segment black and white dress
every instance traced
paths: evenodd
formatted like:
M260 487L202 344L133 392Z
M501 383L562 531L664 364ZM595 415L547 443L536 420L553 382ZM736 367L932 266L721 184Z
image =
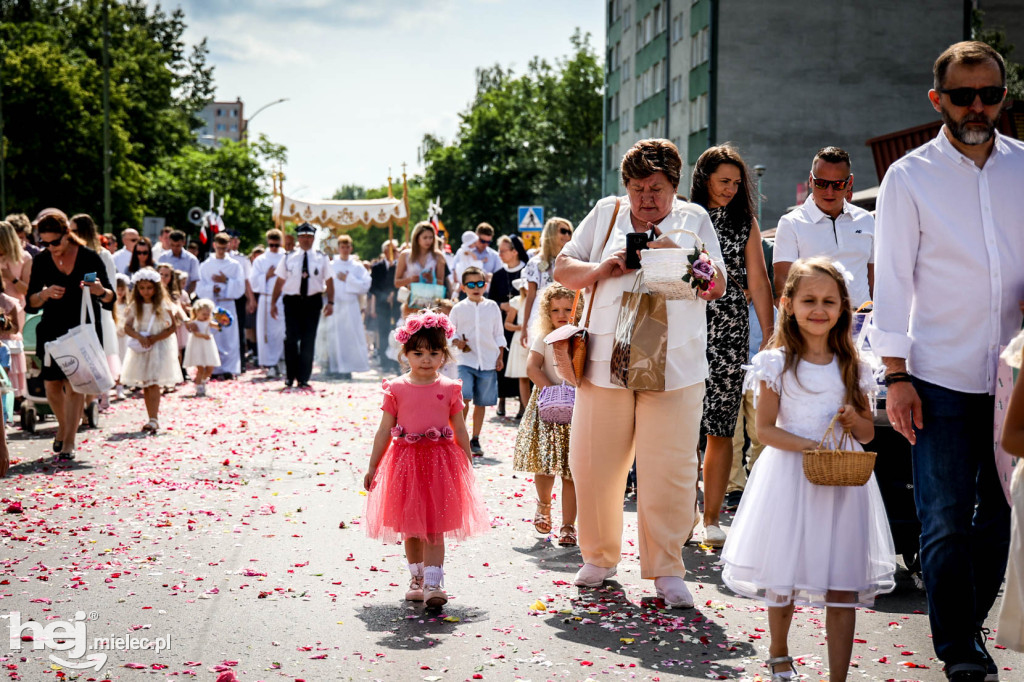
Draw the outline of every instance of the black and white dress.
M720 298L707 304L707 357L710 375L707 380L702 422L702 428L708 435L732 438L735 430L742 396L744 372L742 366L748 361L749 329L749 314L743 291L747 286L745 252L751 228L750 223L742 224L727 213L727 206L708 210L719 239L728 278L726 293Z

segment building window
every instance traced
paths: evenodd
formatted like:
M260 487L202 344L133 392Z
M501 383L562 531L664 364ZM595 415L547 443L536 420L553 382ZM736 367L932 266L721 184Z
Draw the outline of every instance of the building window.
M630 124L629 124L631 108L627 107L623 111L621 116L620 131L620 135L629 130Z
M628 6L623 10L623 18L624 30L628 30L631 26L631 13L632 7Z
M238 109L231 109L230 112L230 116L233 118L237 118L238 113Z
M709 28L705 27L693 36L691 43L691 68L709 61L710 57L710 37Z
M219 132L224 132L226 129L225 124L219 122L216 126L216 130Z
M622 0L610 0L608 5L609 9L608 21L609 26L619 19L622 13Z
M216 112L216 116L219 117L223 116L223 110L221 109L217 109Z
M670 89L670 102L674 104L682 100L682 88L683 90L682 76L677 76L671 80Z
M654 20L653 13L648 13L641 22L642 28L638 35L642 36L641 41L641 45L647 45L653 39L654 33Z
M230 129L231 132L236 132L238 131L238 127L237 124L231 124Z
M630 58L628 57L623 60L622 65L623 72L622 70L621 80L624 82L629 80L631 75L630 62Z
M619 113L620 93L615 93L608 101L608 118L609 122L613 122L619 119Z
M700 131L708 127L708 118L709 114L708 110L709 102L707 92L690 101L690 110L689 114L690 130L691 133Z
M673 44L682 39L684 30L683 29L683 15L680 14L673 19L671 25L671 41Z

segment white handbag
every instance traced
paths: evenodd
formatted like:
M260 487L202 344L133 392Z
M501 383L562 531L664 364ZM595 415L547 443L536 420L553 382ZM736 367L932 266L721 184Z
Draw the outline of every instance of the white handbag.
M48 366L55 361L70 383L75 392L88 395L104 394L114 387L114 381L92 319L91 295L83 289L80 324L56 339L45 344L44 364Z
M136 353L148 353L152 348L152 346L144 347L139 339L132 337L128 337L127 347ZM146 330L137 332L139 335L146 337L151 336L154 322L157 316L155 310L154 310Z

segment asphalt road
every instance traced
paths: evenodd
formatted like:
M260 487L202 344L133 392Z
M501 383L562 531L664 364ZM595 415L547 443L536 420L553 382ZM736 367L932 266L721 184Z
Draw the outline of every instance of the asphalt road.
M0 480L0 512L19 502L23 513L0 513L0 617L26 625L0 653L0 668L10 680L140 680L158 677L212 680L229 670L240 680L573 680L766 679L767 619L761 604L734 596L722 585L716 554L694 545L685 549L685 559L698 607L686 611L662 609L650 582L640 580L635 543L635 505L625 505L627 526L618 579L603 590L580 590L570 585L581 556L534 532L532 479L510 470L515 422L490 418L481 437L487 453L476 471L493 523L489 534L449 547L445 576L451 602L438 614L403 600L408 577L401 547L367 540L359 525L364 501L361 484L379 411L379 376L368 372L349 382L314 381L315 392L285 392L251 372L240 381L211 384L208 399L193 398L191 386L164 398L159 436L143 436L144 410L140 398L120 402L102 416L100 429L82 432L76 464L58 468L46 462L54 420L43 422L36 437L10 432L13 466L8 478ZM879 599L874 610L859 610L851 680L944 680L931 648L924 595L904 573L897 592ZM796 613L790 646L808 680L825 677L824 611L805 607ZM1004 680L1024 679L1024 656L993 647ZM42 647L46 626L60 648Z

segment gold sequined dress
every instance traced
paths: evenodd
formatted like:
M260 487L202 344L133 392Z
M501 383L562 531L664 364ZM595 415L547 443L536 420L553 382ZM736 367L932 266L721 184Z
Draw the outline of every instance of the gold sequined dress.
M519 426L514 453L513 469L517 471L546 474L564 478L571 478L569 463L569 451L570 425L553 424L544 422L539 418L538 406L539 390L535 385ZM544 356L544 372L552 383L562 383L554 371L554 361L550 345L544 343L543 338L534 339L531 348L531 353L536 352Z

